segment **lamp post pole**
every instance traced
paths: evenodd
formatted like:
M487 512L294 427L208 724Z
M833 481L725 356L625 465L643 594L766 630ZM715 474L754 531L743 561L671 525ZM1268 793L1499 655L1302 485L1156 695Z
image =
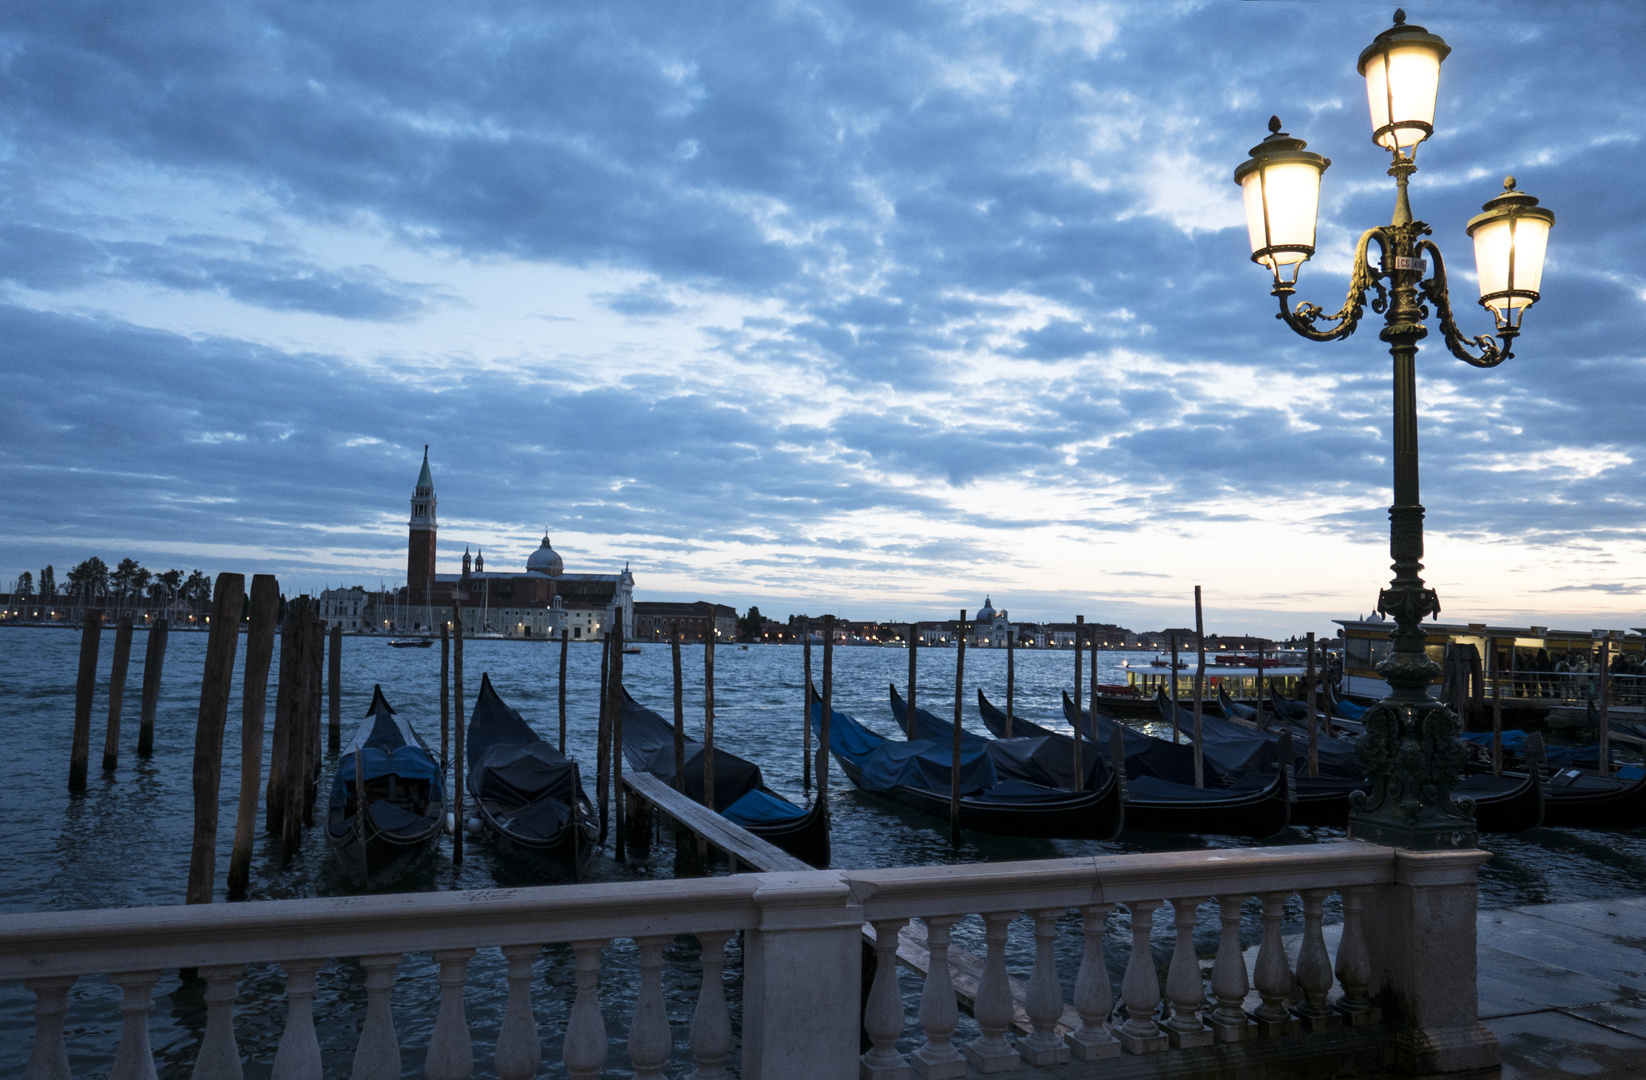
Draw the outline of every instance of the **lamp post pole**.
M1516 188L1513 177L1469 224L1480 278L1482 305L1494 316L1496 335L1463 336L1453 318L1443 258L1427 224L1413 218L1408 192L1417 146L1431 134L1440 66L1451 48L1397 11L1394 22L1360 56L1359 67L1367 82L1374 141L1390 151L1397 196L1390 224L1365 231L1356 245L1351 283L1343 308L1332 314L1309 302L1291 306L1301 265L1313 254L1320 178L1331 163L1282 130L1279 118L1270 118L1270 134L1234 173L1243 190L1254 261L1271 268L1280 319L1299 335L1314 341L1342 340L1355 333L1371 291L1373 311L1385 316L1380 338L1389 346L1393 369L1393 499L1389 514L1393 580L1380 592L1378 611L1393 617L1392 653L1378 668L1391 691L1365 715L1366 732L1356 744L1367 769L1372 790L1352 795L1349 836L1421 851L1473 847L1477 840L1473 801L1451 795L1466 758L1456 715L1427 693L1440 668L1426 655L1422 619L1440 614L1439 596L1422 579L1424 509L1420 497L1415 373L1418 344L1428 333L1425 323L1433 309L1449 351L1472 366L1490 368L1508 359L1524 313L1538 298L1545 244L1555 216ZM1373 242L1382 252L1378 266L1369 257Z

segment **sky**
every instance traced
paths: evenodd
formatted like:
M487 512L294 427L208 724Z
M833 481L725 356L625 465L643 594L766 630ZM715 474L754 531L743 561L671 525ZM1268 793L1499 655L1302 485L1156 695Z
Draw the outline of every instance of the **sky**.
M572 572L633 567L638 600L712 598L772 614L831 609L855 618L941 617L990 599L1017 619L1087 618L1145 629L1192 620L1192 587L1203 585L1211 630L1286 633L1369 612L1388 577L1390 366L1375 314L1345 343L1308 343L1275 320L1267 272L1251 263L1233 171L1274 115L1333 162L1323 180L1318 254L1303 270L1300 297L1335 310L1347 286L1353 239L1393 211L1386 153L1373 145L1357 53L1390 23L1394 6L1329 3L786 2L728 3L22 1L0 9L0 581L86 558L279 575L285 592L404 580L407 506L426 443L439 499L440 570L455 571L465 545L485 552L488 570L521 566L546 529ZM1428 577L1449 620L1646 626L1645 146L1646 5L1451 4L1410 6L1408 18L1447 39L1434 137L1420 149L1411 202L1444 250L1464 332L1485 333L1464 225L1509 174L1557 214L1543 289L1510 362L1487 372L1458 363L1433 336L1418 360Z

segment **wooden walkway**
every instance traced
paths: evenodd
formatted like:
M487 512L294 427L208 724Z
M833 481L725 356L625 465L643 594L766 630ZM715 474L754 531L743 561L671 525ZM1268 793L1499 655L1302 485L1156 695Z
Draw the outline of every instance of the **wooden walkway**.
M733 860L734 871L739 866L758 872L810 871L812 867L692 800L650 774L629 772L622 774L625 788ZM961 1008L971 1012L983 970L983 959L952 944L948 950L951 976ZM898 961L923 977L929 969L930 954L924 925L913 921L899 933ZM1025 1006L1027 985L1014 977L1010 980L1014 1002L1014 1031L1026 1035L1032 1030ZM1059 1033L1075 1030L1080 1024L1078 1012L1066 1004ZM872 925L863 925L864 942L871 947L876 939Z

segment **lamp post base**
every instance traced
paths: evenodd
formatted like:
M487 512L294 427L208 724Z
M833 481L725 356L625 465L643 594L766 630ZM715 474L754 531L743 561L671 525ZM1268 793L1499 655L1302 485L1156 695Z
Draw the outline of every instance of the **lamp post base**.
M1351 813L1348 822L1348 838L1414 851L1446 851L1476 848L1478 836L1474 821L1460 821L1456 823L1424 823L1410 826L1400 821L1392 821L1368 814Z

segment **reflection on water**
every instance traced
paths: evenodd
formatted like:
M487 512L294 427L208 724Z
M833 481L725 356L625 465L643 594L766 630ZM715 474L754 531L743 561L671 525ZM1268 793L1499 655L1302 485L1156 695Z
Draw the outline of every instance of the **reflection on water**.
M84 796L66 794L78 632L0 628L0 738L6 748L8 782L0 787L0 912L181 903L186 882L192 826L192 745L206 635L172 634L151 760L134 758L143 642L132 648L121 769L104 777L95 770ZM1023 859L1235 846L1228 838L1127 834L1117 842L1019 840L968 834L951 847L945 824L852 789L835 767L830 773L835 866L854 868ZM795 646L720 647L716 657L716 738L730 750L759 763L770 786L803 803L801 653ZM1483 842L1497 855L1481 872L1481 903L1496 906L1637 892L1646 876L1646 836L1547 829ZM343 649L345 741L368 706L374 682L431 743L439 742L439 650L392 650L376 639L346 638ZM472 640L466 643L465 682L472 689L488 671L500 694L546 736L556 728L558 645ZM836 704L884 734L894 734L886 686L907 680L907 653L900 649L853 648L836 651ZM311 830L300 856L281 866L277 844L260 836L254 851L250 896L265 899L339 894L347 888L317 830ZM204 1026L203 986L168 973L157 988L152 1033L162 1076L187 1076ZM347 1073L364 1010L363 971L346 958L323 970L315 1010L328 1075ZM106 1072L118 1034L118 993L101 977L84 981L70 999L69 1036L76 1076ZM266 1076L283 1021L282 976L273 965L257 965L242 984L237 1032L251 1078ZM392 1002L406 1048L405 1075L417 1075L439 1000L432 959L414 954L403 962ZM571 647L567 679L568 747L592 787L599 649L580 643ZM1016 654L1018 713L1050 728L1066 730L1058 696L1073 672L1069 652ZM465 1000L483 1076L506 993L501 954L484 949L474 959ZM574 985L569 949L552 944L539 959L534 999L553 1063ZM469 842L462 867L451 866L449 845L418 889L446 890L529 883L483 843ZM696 997L696 940L680 937L669 951L664 982L677 1040L673 1068L690 1065L685 1040ZM607 950L601 994L614 1041L611 1068L622 1069L620 1037L633 1004L634 946L620 941ZM0 986L0 1075L16 1074L27 1054L33 997L17 986ZM672 681L668 647L649 644L625 661L626 683L639 700L669 715ZM238 698L233 699L224 753L216 895L222 898L239 792ZM667 836L622 866L599 852L584 866L584 881L671 877L675 851ZM975 707L976 688L1004 701L1004 654L973 649L967 654L966 726L986 734ZM952 710L954 651L932 648L921 653L920 701L943 716ZM685 649L687 729L698 736L702 719L701 646ZM1079 918L1060 921L1059 968L1070 994L1080 952ZM1108 954L1117 986L1129 938L1127 914L1120 910L1110 922ZM1018 920L1009 959L1015 973L1025 975L1033 960L1027 920ZM1195 939L1203 957L1215 951L1219 926L1210 903L1202 908ZM1293 829L1269 843L1295 844L1337 839L1338 829ZM1157 964L1168 962L1170 907L1155 912ZM956 943L981 952L982 924L973 918L955 926ZM1125 653L1100 653L1100 679L1121 683ZM101 739L110 648L104 648L93 741ZM1255 900L1242 927L1248 944L1261 937ZM742 977L735 939L726 967L729 988ZM1288 933L1302 926L1296 898L1288 908ZM911 1008L919 993L918 979L903 977Z

